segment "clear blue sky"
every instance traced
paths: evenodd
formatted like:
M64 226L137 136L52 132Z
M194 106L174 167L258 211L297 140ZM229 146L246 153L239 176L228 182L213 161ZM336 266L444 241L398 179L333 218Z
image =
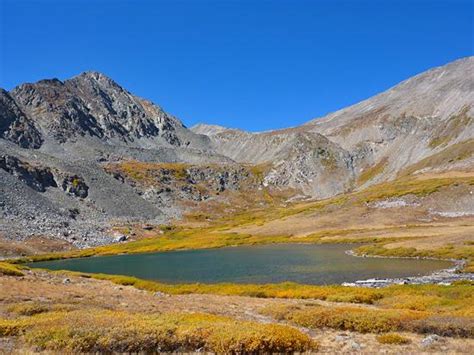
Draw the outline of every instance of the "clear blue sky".
M52 1L0 0L0 86L9 90L21 83L54 77L65 79L87 70L101 71L135 94L150 99L182 119L187 126L204 122L256 131L297 125L376 94L417 73L462 57L473 55L473 0L374 1L237 0L185 0L153 1L72 0Z

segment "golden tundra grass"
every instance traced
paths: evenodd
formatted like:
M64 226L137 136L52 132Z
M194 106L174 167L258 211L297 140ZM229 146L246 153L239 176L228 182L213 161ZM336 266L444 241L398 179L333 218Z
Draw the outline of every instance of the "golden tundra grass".
M377 341L382 344L394 344L399 345L408 344L411 342L410 339L396 333L386 333L388 334L383 334L376 337Z
M23 272L19 269L19 267L10 263L6 262L0 262L0 277L1 275L12 276L23 276Z
M146 314L96 309L92 310L51 311L33 315L11 318L0 318L0 336L9 336L22 335L25 341L41 350L84 352L166 352L199 350L221 353L303 352L317 349L317 344L310 337L291 327L274 324L264 324L248 321L240 321L227 317L208 314L192 313Z
M474 337L474 305L473 286L460 284L455 286L444 286L444 289L437 285L394 286L381 290L382 296L376 303L377 308L369 308L350 306L345 305L329 307L312 304L293 306L285 305L263 309L263 313L278 320L313 329L322 328L328 328L365 333L382 333L398 331L405 331L419 333L434 333L445 336Z

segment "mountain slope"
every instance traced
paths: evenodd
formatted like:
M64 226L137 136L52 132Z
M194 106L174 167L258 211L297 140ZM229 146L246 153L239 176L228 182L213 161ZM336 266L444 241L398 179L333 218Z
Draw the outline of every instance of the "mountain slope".
M304 147L304 143L295 138L302 134L313 135L315 142L319 134L333 142L332 151L343 151L349 154L333 154L340 165L345 164L356 185L362 181L364 185L394 178L408 167L434 154L438 154L452 145L467 141L474 137L474 57L468 57L426 72L409 79L389 90L365 101L295 128L259 133L250 133L242 131L214 127L210 128L203 125L191 128L196 132L208 134L215 150L237 161L255 163L273 163L279 160L291 161L292 149L297 144ZM291 163L287 163L288 169L295 173L302 172L300 163L306 155L302 155ZM463 157L454 166L470 169L473 165L470 157ZM299 185L310 186L312 178L304 174ZM368 179L357 179L362 175L368 176L371 171L376 173ZM311 152L316 147L312 144L307 146L307 151ZM330 194L342 191L333 189Z

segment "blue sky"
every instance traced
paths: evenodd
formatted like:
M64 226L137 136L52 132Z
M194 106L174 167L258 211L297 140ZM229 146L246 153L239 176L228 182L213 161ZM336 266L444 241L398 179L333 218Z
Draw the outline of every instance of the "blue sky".
M372 96L417 73L462 57L473 55L473 0L348 1L266 0L172 0L166 1L54 0L0 0L0 86L9 90L20 83L55 77L65 79L87 70L101 71L135 94L150 99L181 119L188 127L199 121L255 131L294 126Z

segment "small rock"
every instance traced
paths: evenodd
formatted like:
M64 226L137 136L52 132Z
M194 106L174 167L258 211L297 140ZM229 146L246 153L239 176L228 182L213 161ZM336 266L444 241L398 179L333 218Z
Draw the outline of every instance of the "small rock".
M344 334L340 334L335 337L335 341L342 342L346 341L351 338L348 335Z
M121 236L117 236L115 239L116 242L123 242L129 239L128 238L128 237L124 235L120 235Z
M71 283L71 280L68 278L64 278L66 279L63 279L62 283L64 284L68 284Z
M358 343L356 341L352 340L350 343L350 346L352 350L361 350L362 348L362 346Z
M427 347L432 345L441 341L442 339L441 337L435 334L432 334L422 339L421 344L422 347Z
M163 297L167 296L165 293L158 291L154 293L154 296L159 297Z

